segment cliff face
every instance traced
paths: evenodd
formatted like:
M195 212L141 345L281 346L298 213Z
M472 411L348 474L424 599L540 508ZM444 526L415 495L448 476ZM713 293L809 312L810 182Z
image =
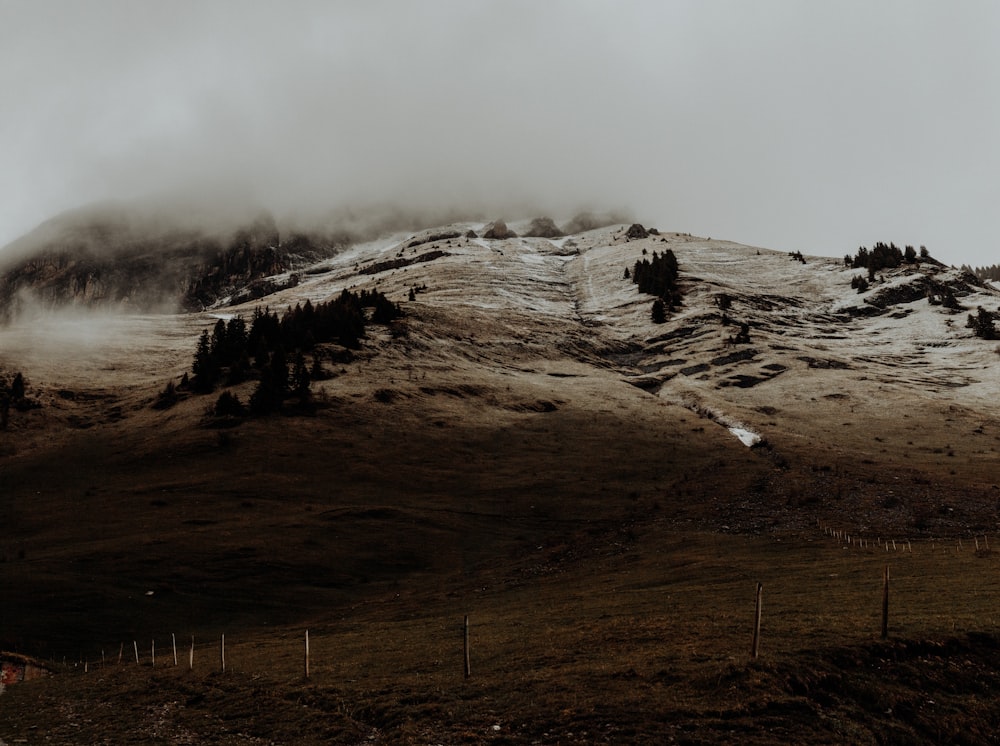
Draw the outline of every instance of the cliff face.
M96 307L143 312L175 312L181 310L198 310L215 305L257 283L265 277L286 272L303 263L313 262L334 252L336 244L318 237L294 235L285 248L272 216L264 214L234 230L213 233L161 224L151 225L121 217L98 214L52 221L0 253L0 294L0 319L8 319L31 308Z
M222 298L233 294L262 278L288 271L293 263L280 247L280 237L273 219L260 219L247 228L238 230L227 244L212 252L187 284L181 300L185 310L196 310L212 305Z
M149 257L127 257L116 259L83 254L69 250L51 249L8 270L0 279L0 314L7 316L15 315L29 307L56 308L65 306L86 307L112 307L137 311L175 310L188 282L185 270L185 259L197 260L197 256L180 257L176 255L156 259Z

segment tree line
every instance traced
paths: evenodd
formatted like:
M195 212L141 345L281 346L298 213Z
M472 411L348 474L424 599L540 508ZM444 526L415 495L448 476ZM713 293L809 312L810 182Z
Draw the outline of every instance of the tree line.
M316 349L317 345L334 342L348 349L356 349L364 336L367 320L366 309L371 309L370 320L375 323L386 324L403 315L402 309L377 290L356 293L346 290L330 301L313 304L309 300L288 309L281 315L268 309L256 308L249 325L240 315L227 320L219 319L211 330L205 329L199 338L193 358L190 378L187 373L176 388L171 381L156 404L162 408L172 405L178 398L177 388L187 389L199 394L212 393L218 385L231 386L256 378L258 385L246 404L229 391L222 392L213 411L218 416L262 415L278 411L287 398L295 396L302 407L310 406L310 386L312 381L328 377ZM311 365L306 362L306 353L313 353Z
M874 279L874 274L884 269L890 269L900 267L903 263L914 264L931 259L926 246L920 246L919 252L912 246L908 245L902 250L893 243L878 242L870 249L861 245L853 257L849 254L845 255L844 260L845 266L849 268L863 268L868 270L869 280Z
M980 281L1000 281L1000 265L993 265L973 268L967 265L962 265L959 269L974 274Z

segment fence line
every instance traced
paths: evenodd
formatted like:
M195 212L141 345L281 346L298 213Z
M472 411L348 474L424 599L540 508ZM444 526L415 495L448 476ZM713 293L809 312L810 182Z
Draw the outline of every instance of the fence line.
M985 556L991 553L987 534L976 534L967 548L962 538L947 540L932 538L917 540L862 536L816 522L823 535L837 541L846 548L853 548L876 555L890 553L909 554L926 549L932 553L944 551L948 554L960 554L967 549L976 556ZM222 633L212 641L196 644L195 636L191 634L187 666L189 671L195 671L195 650L217 650L219 664L208 669L225 673L228 667L227 658L226 633ZM131 665L124 661L125 642L121 642L116 662L107 660L104 648L100 652L99 662L80 656L80 665L85 673L114 666ZM884 564L882 575L881 639L888 639L889 619L889 564ZM753 630L751 660L758 657L762 623L761 586L758 582L753 615ZM461 628L461 650L464 678L468 679L471 675L470 630L469 615L464 615ZM310 679L312 658L310 632L307 628L304 632L303 671L305 679ZM176 633L170 632L172 667L179 668ZM151 638L148 667L156 668L156 638ZM133 639L134 662L138 666L143 665L137 642Z
M866 537L850 534L843 530L817 522L818 527L824 535L834 539L849 547L865 550L870 550L884 553L895 552L913 553L915 543L920 546L921 540L901 539L891 538L876 537L873 544L871 537ZM979 554L986 554L991 553L987 534L979 533L967 538L972 538L974 543L974 553ZM929 546L931 552L938 551L937 547L941 545L946 540L933 538L929 538L922 541ZM966 549L962 537L957 537L955 547L955 553L960 553Z

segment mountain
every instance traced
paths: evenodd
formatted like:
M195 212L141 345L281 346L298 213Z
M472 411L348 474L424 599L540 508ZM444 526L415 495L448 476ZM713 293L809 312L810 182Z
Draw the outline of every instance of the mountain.
M231 206L214 214L209 206L189 202L159 206L138 202L112 202L92 205L60 214L0 250L0 321L44 309L64 308L117 310L135 313L195 311L259 299L298 282L300 270L353 244L389 231L433 225L442 216L429 212L418 213L388 206L360 209L340 208L305 222L301 218L280 229L270 212ZM583 212L574 217L567 226L592 228L613 223L617 215ZM556 226L546 217L527 227L530 235L551 235Z
M550 742L990 742L1000 721L996 593L1000 359L989 333L1000 295L968 274L923 257L870 272L836 259L787 253L630 224L597 227L528 219L455 222L352 241L302 269L294 286L275 273L257 278L278 288L265 298L168 316L94 311L32 316L0 328L0 389L22 371L25 395L0 434L0 581L10 602L0 617L0 646L67 663L52 679L10 686L0 699L0 739L129 740L308 743ZM215 416L222 391L248 403L275 358L254 360L245 376L203 395L183 386L202 335L239 316L251 324L262 304L284 318L352 294L377 290L401 307L403 317L377 324L370 309L361 343L315 342L304 358L317 366L308 407L290 395L282 412L267 416ZM663 323L652 321L653 298L634 283L637 265L670 253L676 261L678 297L670 296ZM195 671L167 662L172 632L180 644L197 639ZM761 656L749 659L756 583L764 592ZM886 640L879 633L884 576L893 583ZM303 630L312 633L314 667L307 681L301 669ZM463 674L463 616L471 623L471 676ZM144 665L118 665L116 651L134 647ZM220 634L226 634L228 670L218 671Z
M260 297L291 281L290 271L334 253L343 241L343 237L291 233L282 237L271 214L259 213L218 228L129 206L112 204L94 206L59 215L0 251L0 318L9 318L28 310L65 307L114 309L140 313L200 310L227 301L233 293Z

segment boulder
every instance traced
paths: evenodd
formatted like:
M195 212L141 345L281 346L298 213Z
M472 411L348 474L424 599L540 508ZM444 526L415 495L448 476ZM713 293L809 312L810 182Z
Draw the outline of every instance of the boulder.
M647 238L650 234L641 224L633 223L629 228L625 236L630 240L641 239Z
M482 236L487 239L504 239L517 237L517 234L509 229L503 220L497 220L487 226Z
M535 237L552 238L561 237L565 235L556 225L552 219L548 217L540 217L532 220L527 230L524 235L530 237Z

